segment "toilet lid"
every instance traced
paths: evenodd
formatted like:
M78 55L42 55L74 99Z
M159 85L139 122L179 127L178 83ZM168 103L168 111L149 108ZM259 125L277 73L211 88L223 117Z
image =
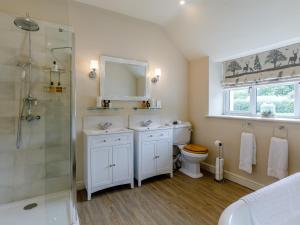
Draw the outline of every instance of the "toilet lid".
M184 146L184 150L195 154L207 154L208 152L208 148L200 145L190 144Z

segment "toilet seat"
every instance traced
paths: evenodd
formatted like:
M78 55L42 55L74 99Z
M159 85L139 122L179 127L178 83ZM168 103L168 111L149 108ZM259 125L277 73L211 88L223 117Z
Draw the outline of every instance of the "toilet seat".
M200 145L192 144L187 144L189 145L185 145L183 149L184 151L195 154L207 154L208 152L208 148L204 146Z
M208 153L201 153L203 154L196 153L198 154L190 152L184 149L182 149L181 152L182 155L185 156L197 159L207 158L208 157Z

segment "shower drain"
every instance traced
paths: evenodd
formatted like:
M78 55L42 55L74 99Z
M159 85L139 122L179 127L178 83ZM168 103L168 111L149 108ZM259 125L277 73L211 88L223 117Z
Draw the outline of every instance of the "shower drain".
M25 208L22 209L26 210L30 210L38 206L38 204L36 203L33 203L29 204L23 207Z

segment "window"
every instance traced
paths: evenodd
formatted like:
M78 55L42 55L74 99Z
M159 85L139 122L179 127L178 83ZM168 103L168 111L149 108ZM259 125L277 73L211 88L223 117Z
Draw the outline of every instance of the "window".
M234 89L229 91L229 96L230 94L229 101L229 111L232 113L249 113L250 111L250 95L249 88L246 88L242 89Z
M291 84L287 84L289 85L270 85L262 87L258 87L257 90L257 114L261 114L269 111L273 112L275 116L288 117L295 116L295 85Z
M243 88L235 88L229 89L225 91L225 103L224 108L225 114L236 114L240 115L261 116L289 117L300 117L300 113L299 106L298 102L300 102L299 89L300 91L299 84L294 82L295 83L284 83L264 85L259 85L251 87Z

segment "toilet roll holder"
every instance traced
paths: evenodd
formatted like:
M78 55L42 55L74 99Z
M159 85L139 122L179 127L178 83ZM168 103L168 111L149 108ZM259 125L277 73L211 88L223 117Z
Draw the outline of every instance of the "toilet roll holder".
M216 142L215 140L215 144L218 148L218 158L217 156L216 160L218 163L218 169L216 165L216 169L215 174L215 179L213 179L217 182L224 182L223 167L221 165L222 158L224 160L222 156L223 156L223 143L221 141L217 140ZM217 178L217 173L220 176L218 177ZM217 163L215 164L217 165ZM222 173L222 177L221 175Z

